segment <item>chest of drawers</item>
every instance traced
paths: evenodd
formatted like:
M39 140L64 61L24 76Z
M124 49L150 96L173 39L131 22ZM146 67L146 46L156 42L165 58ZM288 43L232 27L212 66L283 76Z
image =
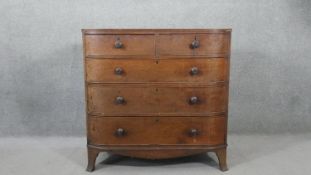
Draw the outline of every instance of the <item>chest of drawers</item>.
M150 159L162 159L180 157L212 151L216 153L219 160L220 170L227 171L226 158L229 75L231 29L83 29L84 56L87 132L88 164L87 171L94 171L96 156L102 151L127 156Z

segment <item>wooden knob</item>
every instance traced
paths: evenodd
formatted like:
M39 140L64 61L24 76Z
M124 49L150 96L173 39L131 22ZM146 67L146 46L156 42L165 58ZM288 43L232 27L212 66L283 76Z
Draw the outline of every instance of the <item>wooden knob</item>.
M120 96L118 96L118 98L117 96L115 100L116 104L124 104L125 102L125 101L124 97Z
M193 97L190 97L189 102L191 104L195 104L199 103L199 98L195 96L191 96Z
M199 48L200 45L199 40L198 41L196 37L192 43L191 42L191 47L192 49Z
M199 73L199 69L196 67L192 67L190 73L192 75L197 75Z
M116 136L120 137L125 135L125 130L122 128L118 128L115 133L116 135Z
M197 129L192 128L192 129L189 130L189 135L193 137L198 135L199 134Z
M114 72L115 72L116 75L122 75L123 73L123 69L119 67L116 67Z
M119 37L118 37L115 42L115 45L114 43L115 48L119 48L118 49L123 47L123 43L121 41Z

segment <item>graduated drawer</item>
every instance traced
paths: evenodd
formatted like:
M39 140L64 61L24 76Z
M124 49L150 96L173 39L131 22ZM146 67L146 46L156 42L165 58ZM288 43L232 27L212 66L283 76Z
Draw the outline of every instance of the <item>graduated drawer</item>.
M88 138L89 144L100 145L130 145L135 144L144 145L212 145L216 145L225 144L226 122L226 117L99 117L88 117Z
M114 116L118 115L125 116L150 115L148 116L157 115L161 115L163 116L170 115L174 116L179 115L189 116L196 115L214 115L226 112L227 102L227 86L190 87L178 87L178 85L170 87L156 86L136 86L114 85L108 85L104 86L100 85L88 85L88 110L89 114L95 115Z
M137 60L121 59L86 59L86 77L87 81L92 82L162 82L199 82L222 81L228 81L228 59L224 58L197 58L195 59L178 59L174 60L170 59L157 60L145 59Z
M85 35L85 54L87 57L98 56L125 56L123 55L132 56L153 56L155 51L154 35Z
M159 55L187 56L191 56L218 55L228 55L230 48L230 33L207 33L205 34L161 34L157 39L157 51Z

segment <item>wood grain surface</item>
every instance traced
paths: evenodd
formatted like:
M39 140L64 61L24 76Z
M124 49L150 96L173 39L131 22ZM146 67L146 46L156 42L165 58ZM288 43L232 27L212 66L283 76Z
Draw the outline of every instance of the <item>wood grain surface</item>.
M85 84L86 114L88 153L88 162L87 171L94 171L96 159L100 151L106 151L115 154L150 159L172 158L191 155L214 150L219 160L219 166L222 171L227 171L226 157L227 135L230 55L231 39L231 29L83 29Z

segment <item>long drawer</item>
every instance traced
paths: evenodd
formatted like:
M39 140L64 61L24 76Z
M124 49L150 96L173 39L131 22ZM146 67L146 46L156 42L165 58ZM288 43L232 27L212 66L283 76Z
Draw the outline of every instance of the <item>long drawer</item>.
M228 59L224 58L195 58L191 59L166 59L160 60L142 59L138 59L133 60L129 59L86 59L86 80L90 82L198 82L227 81L228 79Z
M174 86L170 87L160 86L135 86L115 85L105 86L93 84L88 86L88 113L94 115L119 116L156 115L170 115L174 116L179 115L189 116L196 115L216 115L227 111L227 88L225 85L221 86L195 87Z
M88 117L88 136L89 144L100 145L128 145L137 144L144 145L142 144L151 145L199 145L219 145L225 143L226 123L226 117L99 117Z
M230 33L226 32L221 32L219 33L170 33L166 34L146 33L127 35L129 34L97 34L85 35L84 41L85 49L85 55L88 57L97 57L95 56L103 57L134 56L147 56L144 58L149 58L157 56L210 56L214 55L215 56L220 55L225 56L229 55L230 49Z

